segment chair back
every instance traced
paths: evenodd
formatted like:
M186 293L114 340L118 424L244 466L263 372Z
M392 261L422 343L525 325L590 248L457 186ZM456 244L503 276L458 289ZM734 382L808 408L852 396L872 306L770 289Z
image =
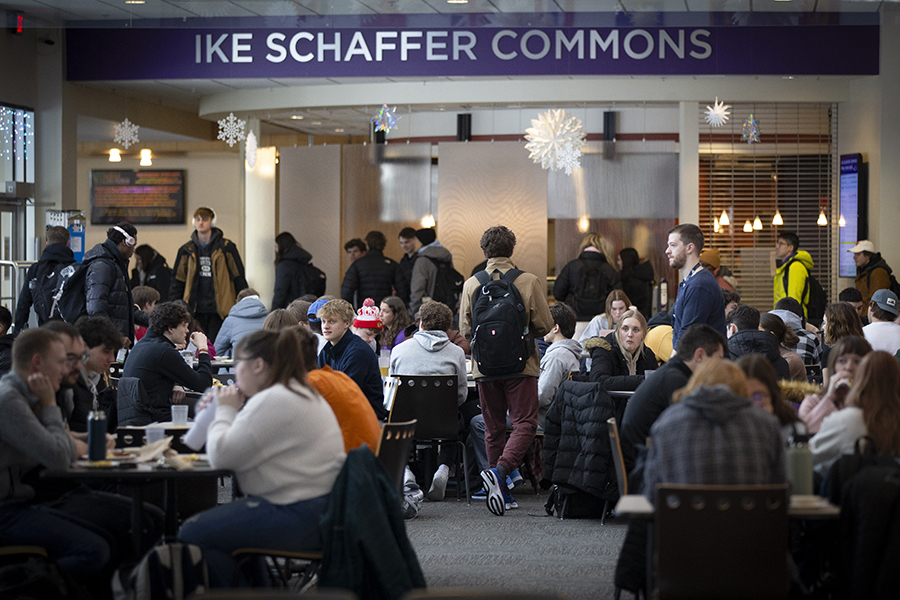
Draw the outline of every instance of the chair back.
M614 465L619 493L620 497L628 494L628 484L626 472L616 419L611 417L607 422L609 436L612 456L612 461Z
M405 422L388 422L383 425L380 439L375 454L387 470L402 499L402 494L404 470L409 458L411 447L414 441L417 423L415 419Z
M394 401L387 422L400 422L416 419L416 440L430 439L449 440L454 441L458 439L459 426L457 392L458 380L456 375L396 375L399 383Z
M133 377L122 377L117 387L117 406L118 426L141 426L150 424L156 420L145 408L149 405L148 395L140 379Z
M747 599L758 598L787 599L789 586L788 559L788 543L789 539L787 485L715 486L664 484L657 487L655 522L654 527L658 597L662 599Z

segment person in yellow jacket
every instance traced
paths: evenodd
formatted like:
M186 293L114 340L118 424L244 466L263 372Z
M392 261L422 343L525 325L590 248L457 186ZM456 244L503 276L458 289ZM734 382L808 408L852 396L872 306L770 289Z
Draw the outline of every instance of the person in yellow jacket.
M809 253L799 249L799 238L794 232L781 232L777 240L775 252L778 265L774 279L774 297L773 306L780 300L788 296L796 299L801 305L806 317L809 298L809 287L806 282L813 267L813 262Z

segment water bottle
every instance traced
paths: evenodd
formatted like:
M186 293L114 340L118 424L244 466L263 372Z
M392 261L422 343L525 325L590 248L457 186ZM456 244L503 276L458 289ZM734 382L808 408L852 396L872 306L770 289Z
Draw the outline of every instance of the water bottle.
M806 436L794 435L786 452L786 468L788 481L792 484L792 495L813 495L813 462L812 455L807 443Z
M90 411L87 418L88 440L88 457L90 461L98 461L106 459L106 444L107 418L104 411L100 410Z

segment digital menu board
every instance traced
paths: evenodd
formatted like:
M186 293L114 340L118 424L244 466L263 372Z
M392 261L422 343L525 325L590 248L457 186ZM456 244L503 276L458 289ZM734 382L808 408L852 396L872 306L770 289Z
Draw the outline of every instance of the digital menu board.
M185 170L91 170L91 224L115 224L123 220L136 224L185 224Z
M856 269L852 253L848 251L861 239L866 239L868 235L867 184L867 165L863 162L861 154L840 155L840 213L843 224L839 228L839 277L856 277Z

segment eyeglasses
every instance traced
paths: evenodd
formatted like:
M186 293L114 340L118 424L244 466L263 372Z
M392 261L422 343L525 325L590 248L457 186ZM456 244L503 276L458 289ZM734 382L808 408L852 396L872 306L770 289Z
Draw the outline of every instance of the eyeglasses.
M79 355L72 353L67 354L66 361L67 365L73 365L77 364L79 360L84 364L86 364L91 356L89 354L86 350L83 354Z

